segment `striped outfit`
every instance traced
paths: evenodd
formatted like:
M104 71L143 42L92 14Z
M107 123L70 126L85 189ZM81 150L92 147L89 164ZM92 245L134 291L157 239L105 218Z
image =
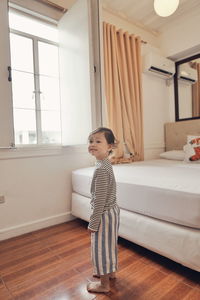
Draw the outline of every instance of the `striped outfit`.
M117 271L117 245L119 222L119 208L116 201L116 184L115 179L110 161L106 158L105 160L97 161L95 171L93 177L91 187L91 200L92 212L89 223L88 228L94 231L91 235L91 250L92 260L94 268L94 273L98 275L103 275L111 273Z

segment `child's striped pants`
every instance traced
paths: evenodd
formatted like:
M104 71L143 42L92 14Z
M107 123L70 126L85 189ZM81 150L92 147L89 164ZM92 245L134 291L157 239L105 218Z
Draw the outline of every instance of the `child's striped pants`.
M99 275L103 275L111 273L117 271L118 266L118 262L117 251L118 253L117 244L118 238L119 220L120 210L117 205L102 214L99 228L97 232L91 234L91 253L93 266L94 270L94 274Z

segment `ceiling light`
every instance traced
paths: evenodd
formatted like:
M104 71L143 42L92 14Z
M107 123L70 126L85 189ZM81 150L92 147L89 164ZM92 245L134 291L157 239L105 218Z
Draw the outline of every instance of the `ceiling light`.
M179 0L154 0L154 7L155 11L158 15L162 17L165 17L169 16L175 12L178 7L179 3Z

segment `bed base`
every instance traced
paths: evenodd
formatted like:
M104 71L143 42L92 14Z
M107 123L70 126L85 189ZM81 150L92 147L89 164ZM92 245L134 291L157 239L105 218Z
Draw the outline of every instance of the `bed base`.
M121 209L120 216L120 221L119 236L144 247L159 254L169 258L183 265L199 272L200 272L200 230L180 225L175 224L150 217ZM74 192L72 195L72 215L73 215L86 221L89 221L91 211L90 206L90 199Z

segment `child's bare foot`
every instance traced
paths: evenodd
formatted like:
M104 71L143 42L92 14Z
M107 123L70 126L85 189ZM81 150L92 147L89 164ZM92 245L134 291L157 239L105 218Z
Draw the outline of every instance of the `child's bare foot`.
M116 278L116 274L117 273L113 272L109 274L109 279L115 279ZM100 276L96 274L93 274L93 277L98 278L100 278Z
M117 273L113 272L109 274L109 279L115 279L116 278L116 274Z
M100 275L94 274L93 273L93 277L96 278L100 278Z
M87 287L88 292L101 293L106 293L110 291L110 289L109 285L105 286L102 285L101 282L92 282L88 284Z

